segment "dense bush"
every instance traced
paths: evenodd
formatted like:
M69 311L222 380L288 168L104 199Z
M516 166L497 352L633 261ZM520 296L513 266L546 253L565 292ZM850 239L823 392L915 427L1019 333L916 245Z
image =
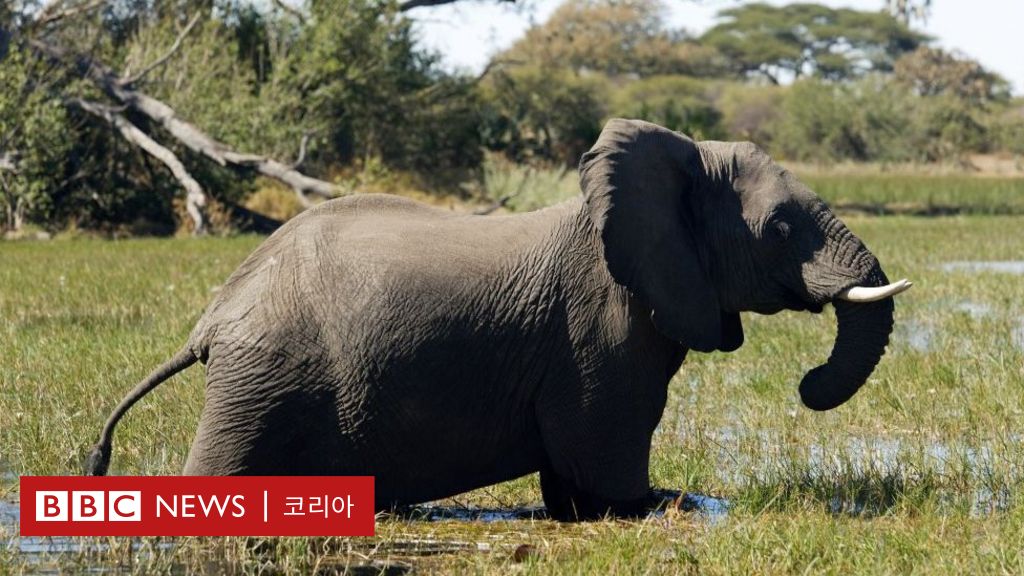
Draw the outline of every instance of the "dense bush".
M781 101L787 89L776 86L729 83L724 86L715 104L721 112L721 129L729 138L752 141L766 147L771 147L776 138L774 128L781 111Z
M996 114L990 116L987 130L992 136L992 144L995 149L1005 151L1019 155L1024 155L1024 102L1019 101Z
M509 158L520 162L543 161L575 165L580 155L590 147L600 132L602 118L606 116L606 104L609 87L608 82L601 74L579 75L568 69L543 66L518 66L492 74L482 88L482 95L486 103L482 127L484 143L493 150L502 152Z
M0 164L0 200L3 210L3 219L0 230L17 229L26 221L48 221L57 209L57 194L67 186L62 177L65 171L64 157L69 147L67 115L61 102L39 83L43 65L23 51L16 48L8 53L0 72Z
M806 80L795 83L785 91L781 104L781 112L773 124L773 147L782 157L799 160L830 161L843 159L860 160L908 160L912 152L905 139L912 123L910 101L880 78L873 77L850 84L837 84L816 80Z
M715 87L710 82L683 76L656 76L627 83L616 92L612 101L611 116L641 118L690 135L700 139L719 139L725 136L722 126L722 113L714 104Z

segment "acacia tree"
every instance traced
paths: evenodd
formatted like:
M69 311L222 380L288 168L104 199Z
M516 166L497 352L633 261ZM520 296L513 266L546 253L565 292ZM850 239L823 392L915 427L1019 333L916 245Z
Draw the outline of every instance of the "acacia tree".
M933 0L886 0L886 8L899 20L905 25L909 25L912 20L926 21L929 14Z
M705 33L699 41L719 50L730 62L736 73L743 75L759 75L775 85L787 75L793 78L813 76L834 80L844 80L860 76L871 71L889 71L898 56L913 50L928 38L913 31L889 14L882 12L864 12L848 9L836 9L814 4L793 4L779 7L766 4L750 4L721 11L719 16L723 21Z

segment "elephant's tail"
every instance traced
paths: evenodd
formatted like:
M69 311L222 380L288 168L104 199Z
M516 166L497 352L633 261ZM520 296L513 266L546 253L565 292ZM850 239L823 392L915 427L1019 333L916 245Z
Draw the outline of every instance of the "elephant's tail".
M85 471L87 475L96 476L106 475L111 456L113 432L115 427L124 414L141 398L167 379L195 363L198 359L188 346L180 351L170 360L155 370L129 393L113 411L106 422L98 443L94 446L87 459Z

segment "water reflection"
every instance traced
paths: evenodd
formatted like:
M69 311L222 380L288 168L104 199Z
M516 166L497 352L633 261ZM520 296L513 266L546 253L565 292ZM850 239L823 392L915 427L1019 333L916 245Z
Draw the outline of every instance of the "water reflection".
M942 264L941 269L946 272L966 272L970 273L989 272L1020 275L1024 275L1024 261L953 261Z

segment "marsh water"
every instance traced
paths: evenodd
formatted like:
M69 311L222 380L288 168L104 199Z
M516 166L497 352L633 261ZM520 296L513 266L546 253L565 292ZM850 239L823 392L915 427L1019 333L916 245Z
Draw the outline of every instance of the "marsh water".
M898 345L902 345L916 352L926 353L934 350L941 335L934 324L926 317L903 319L896 325L893 336L893 342ZM940 264L936 267L945 273L974 275L983 274L1024 275L1024 260L1008 260L1006 261L951 261ZM963 298L941 302L935 306L947 307L964 314L976 321L992 318L996 312L990 303ZM1011 342L1017 349L1024 350L1024 316L1013 320L1010 332Z
M917 465L943 474L966 469L981 479L989 474L1000 453L1000 446L932 443L923 444L891 437L850 437L835 445L812 444L805 447L810 468L821 471L820 481L827 486L830 478L849 477L861 474L884 478L905 472L904 456L913 451ZM97 557L91 572L114 571L113 567L99 559L110 546L104 539L22 537L18 535L19 509L16 499L9 497L0 501L0 534L8 535L3 545L9 550L14 550L43 571L48 571L63 557ZM753 480L762 481L774 474L769 465L762 466L748 447L752 437L767 451L784 441L770 431L757 432L738 428L724 428L711 433L703 432L701 437L716 446L718 463L732 462L732 466L718 468L723 484ZM540 505L506 508L468 507L444 504L428 504L398 511L397 517L405 521L502 523L547 519L546 510ZM713 526L728 522L732 504L726 498L703 494L661 490L658 495L690 516L692 520ZM836 491L824 501L828 512L839 515L872 516L883 513L891 502L877 490L844 490L835 479ZM396 553L420 556L471 551L488 552L491 545L485 542L417 542L388 542ZM970 497L970 515L982 516L1006 509L1012 500L1006 489L979 482ZM133 539L133 553L167 550L175 546L174 539L143 545L142 539ZM368 565L367 568L403 571L401 566ZM653 514L657 518L665 514L663 508ZM813 477L804 482L816 482Z
M946 272L965 272L969 273L990 272L1002 273L1018 275L1024 275L1024 260L1012 260L1010 261L955 261L947 262L941 265L941 269Z

